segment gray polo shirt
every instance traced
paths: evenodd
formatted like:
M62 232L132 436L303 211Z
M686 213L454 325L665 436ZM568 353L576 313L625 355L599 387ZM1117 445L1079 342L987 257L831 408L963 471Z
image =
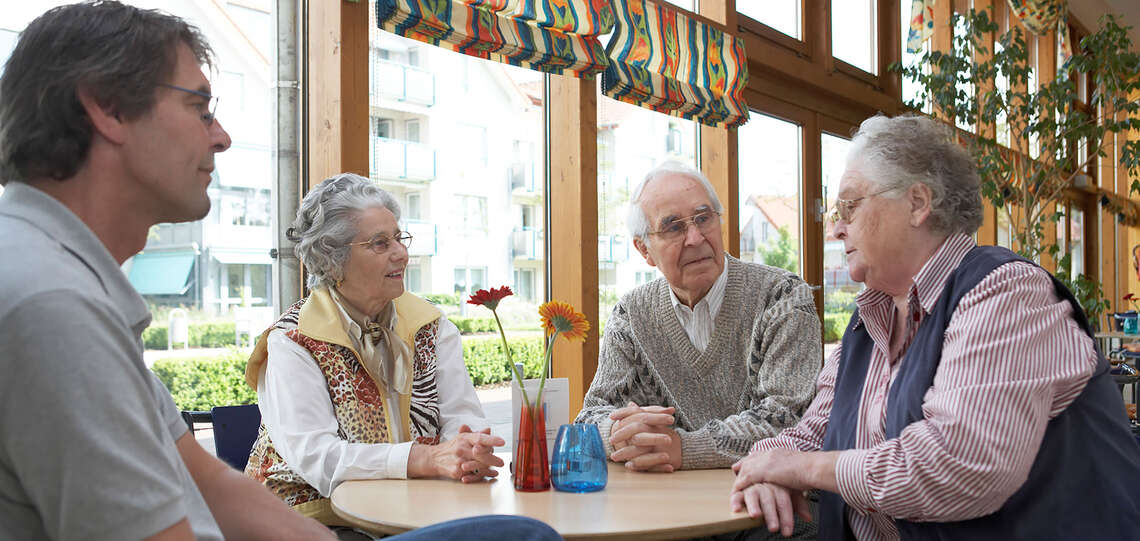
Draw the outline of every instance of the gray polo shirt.
M52 197L23 183L11 182L0 197L0 473L0 540L78 539L87 541L140 539L155 534L187 517L198 539L222 539L221 533L178 453L174 441L188 432L167 390L144 365L140 335L151 319L146 306L102 243L82 221Z

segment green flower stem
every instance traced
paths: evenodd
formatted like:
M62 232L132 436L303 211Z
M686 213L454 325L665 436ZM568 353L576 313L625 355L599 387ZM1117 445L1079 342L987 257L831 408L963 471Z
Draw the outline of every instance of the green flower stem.
M532 407L536 407L540 404L549 367L552 355L553 344L558 335L561 331L556 330L547 342L544 363L540 381L540 385L536 396L536 400ZM524 393L524 399L526 398Z
M508 370L516 375L525 402L529 405L529 402L525 388L524 381L524 376L513 362L510 348L506 338L504 329L497 314L497 310L493 308L491 310L499 330L508 361ZM540 392L541 394L541 385Z

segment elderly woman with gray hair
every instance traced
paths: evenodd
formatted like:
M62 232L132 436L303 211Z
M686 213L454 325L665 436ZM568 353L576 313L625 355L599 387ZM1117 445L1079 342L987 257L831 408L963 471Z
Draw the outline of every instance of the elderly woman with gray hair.
M310 295L287 310L259 341L246 370L247 382L257 390L263 422L245 471L299 511L328 524L338 524L327 499L339 482L356 479L446 477L472 483L498 474L492 467L504 464L491 453L505 442L490 433L464 364L458 330L435 306L404 290L403 280L411 236L399 228L400 208L392 196L367 179L350 173L329 177L305 196L288 236L296 243L295 251L309 273Z
M1140 505L1134 495L1140 484L1140 452L1129 431L1119 392L1113 384L1107 363L1095 348L1087 318L1071 293L1045 270L1002 247L976 246L972 236L983 220L978 175L971 159L946 126L926 117L906 115L893 118L876 116L863 122L851 145L834 212L833 233L844 245L850 275L866 285L839 348L831 355L817 381L818 394L798 425L754 446L752 454L738 462L730 506L766 520L771 530L791 531L793 514L807 512L802 490L821 489L819 527L820 539L1134 539L1140 529Z

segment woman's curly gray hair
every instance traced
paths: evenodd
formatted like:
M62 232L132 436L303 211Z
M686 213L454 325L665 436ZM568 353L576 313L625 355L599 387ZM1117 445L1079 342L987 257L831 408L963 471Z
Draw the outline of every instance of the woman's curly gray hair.
M383 207L392 212L398 223L401 215L400 208L395 198L367 178L352 173L342 173L326 179L306 194L301 203L295 219L286 233L287 237L295 243L294 252L304 265L309 274L308 287L332 286L342 278L349 254L349 244L358 233L357 222L360 212L370 208Z
M930 227L935 231L946 234L961 233L972 235L980 226L983 219L983 210L980 192L980 179L973 161L966 150L956 142L950 128L939 122L925 116L906 114L890 118L880 114L864 120L853 139L847 158L847 168L857 170L880 189L898 192L917 182L927 185L932 193Z

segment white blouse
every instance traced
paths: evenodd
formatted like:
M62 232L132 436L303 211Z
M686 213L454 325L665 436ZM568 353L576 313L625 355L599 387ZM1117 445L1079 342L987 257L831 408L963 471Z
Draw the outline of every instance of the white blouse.
M338 426L324 375L308 351L287 337L284 330L276 329L269 334L267 344L269 360L263 365L257 392L263 420L275 449L292 469L326 498L343 481L359 479L407 478L407 465L412 442L389 444L348 443L337 435ZM475 431L489 427L462 358L462 347L458 328L441 314L436 342L437 364L436 372L442 441L453 437L464 423Z

